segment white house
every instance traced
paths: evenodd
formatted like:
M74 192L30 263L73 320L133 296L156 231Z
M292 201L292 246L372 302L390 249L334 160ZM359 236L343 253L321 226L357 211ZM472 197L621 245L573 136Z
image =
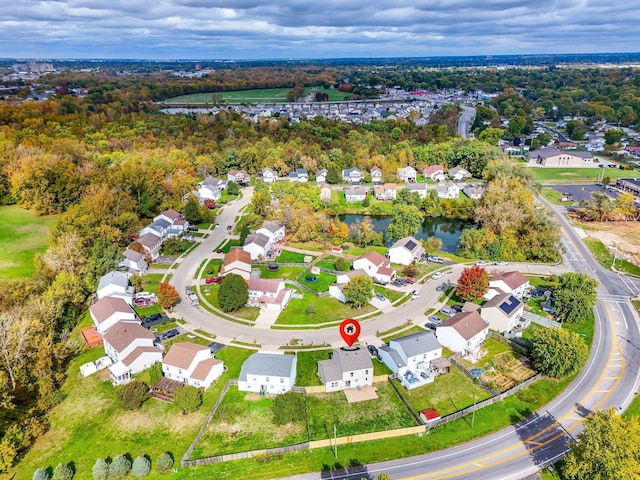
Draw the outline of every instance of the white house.
M480 315L478 311L464 312L458 313L444 321L436 327L436 335L437 339L441 345L457 353L461 353L465 356L472 358L477 358L480 351L480 347L482 343L488 335L489 329L489 325Z
M267 253L270 248L270 242L269 237L261 233L254 233L256 234L251 234L246 237L244 246L242 248L244 251L249 253L251 257L251 260L263 260L267 258Z
M397 196L397 185L394 183L386 183L383 185L376 185L374 188L374 194L376 199L381 200L395 200Z
M143 236L147 234L152 234L157 236L164 240L169 237L169 232L173 224L163 218L158 218L143 228L139 231L139 235Z
M223 277L229 274L236 274L240 276L245 280L249 280L251 273L251 254L240 248L233 248L224 257L222 266L219 275Z
M116 385L126 383L131 379L131 375L141 372L157 362L162 362L162 350L154 344L155 338L154 334L137 323L119 321L103 334L103 342L106 355L110 357L114 363L109 369L111 374L112 380Z
M382 181L382 176L383 176L382 172L380 168L376 166L375 166L371 168L370 173L371 179L373 184L380 184Z
M263 234L267 236L271 244L276 243L282 240L285 236L285 227L283 223L277 220L263 222L262 226L255 232L258 234Z
M360 269L351 270L346 272L339 272L336 276L336 284L346 284L352 279L357 276L368 276L364 270Z
M442 183L436 186L436 190L438 198L451 199L457 199L460 193L460 189L456 183L449 181L451 182Z
M203 181L199 183L199 186L206 186L219 191L227 189L228 181L220 179L213 177L209 175Z
M530 287L530 282L523 274L518 271L507 271L509 272L498 273L494 273L490 279L489 290L485 296L486 299L490 299L499 294L511 294L518 298L521 298L526 295Z
M417 193L421 199L425 199L427 195L427 184L423 183L408 183L405 188L410 192L413 193Z
M391 340L388 346L382 346L378 350L381 359L392 371L406 388L411 389L434 381L435 375L431 366L431 361L442 357L442 347L431 330L412 334Z
M332 194L332 190L329 186L325 185L323 185L320 189L320 200L323 202L328 202L331 200Z
M453 168L449 170L448 174L450 178L457 182L466 179L471 178L472 175L469 171L462 167L458 166Z
M131 322L140 324L140 320L135 312L130 305L123 298L109 297L103 297L89 307L89 312L98 333L103 334L114 325L119 322Z
M277 181L278 177L277 173L273 170L269 168L265 168L259 175L259 176L265 183L270 184L276 181Z
M328 172L327 169L322 169L315 173L315 178L317 183L320 184L325 183Z
M280 394L288 392L294 386L297 370L297 357L294 355L286 355L283 353L267 353L259 352L251 355L242 365L238 381L238 390L253 392L270 395L271 394Z
M255 306L272 310L283 310L291 299L292 289L285 288L285 284L283 281L272 279L252 278L248 280L248 297L247 306Z
M347 388L357 388L367 386L371 386L373 382L373 365L367 349L358 347L342 348L333 350L331 359L318 361L318 373L325 387L325 392L331 392L343 390Z
M356 186L352 186L345 190L345 198L346 202L359 202L363 201L366 197L368 192L366 188Z
M165 377L192 386L206 389L217 379L221 376L224 370L224 362L214 358L208 347L195 344L188 342L179 342L172 345L162 361L162 369Z
M408 167L398 168L397 172L397 176L398 180L403 181L408 183L415 182L417 175L416 169L410 166L406 166Z
M242 170L237 170L233 169L228 171L227 178L228 176L228 181L232 181L239 184L248 184L250 181L250 175L246 171Z
M405 237L395 242L389 249L388 256L391 262L404 265L408 265L415 261L419 261L425 252L421 242L413 237Z
M124 271L128 276L135 275L144 275L148 269L148 265L143 254L140 253L127 248L124 253L119 265L122 271Z
M357 168L342 169L342 178L343 182L350 183L359 183L363 180L364 174Z
M308 173L306 169L302 168L299 168L295 170L288 173L288 177L290 182L296 182L303 183L308 182Z
M163 238L153 233L146 233L136 239L137 242L141 245L152 261L157 259L159 256Z
M209 200L218 201L221 197L221 189L217 187L210 185L200 185L194 193L202 204L205 200Z
M164 211L152 219L155 221L162 220L167 221L171 225L173 225L180 220L184 219L183 218L182 214L172 209L169 209Z
M479 183L467 183L462 190L464 194L468 197L472 199L479 199L483 197L486 191L486 185Z
M480 308L480 315L489 325L491 330L495 330L503 334L512 330L517 326L524 310L524 304L514 296L509 294L495 296Z
M429 178L434 181L440 182L444 182L446 178L444 171L444 165L433 165L426 167L423 171L423 175L425 178Z
M101 277L99 281L96 293L98 299L106 297L113 297L120 298L130 305L133 303L134 287L129 285L129 278L126 273L118 271L111 271Z
M390 283L395 278L396 274L395 270L391 266L390 260L375 251L371 251L361 255L354 260L353 265L354 271L361 269L371 278L378 283L385 284Z
M347 283L336 283L329 286L329 295L343 303L346 303L346 298L343 292L343 289L346 284Z

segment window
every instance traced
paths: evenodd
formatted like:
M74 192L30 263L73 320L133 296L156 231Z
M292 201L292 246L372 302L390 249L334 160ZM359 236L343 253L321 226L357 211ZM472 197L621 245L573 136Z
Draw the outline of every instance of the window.
M266 380L265 380L268 384L269 380L269 377L266 377Z
M283 379L281 376L280 381L281 384L284 383L284 377Z
M369 374L369 370L367 370L369 369L365 370L365 374L368 375Z
M354 372L350 372L350 377L353 377L354 376Z

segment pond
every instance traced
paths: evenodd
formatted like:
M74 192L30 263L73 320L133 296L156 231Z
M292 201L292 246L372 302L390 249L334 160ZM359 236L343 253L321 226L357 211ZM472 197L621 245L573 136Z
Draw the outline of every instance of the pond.
M452 253L457 253L460 236L463 230L474 226L473 223L461 220L441 218L425 217L421 226L415 237L418 239L426 239L430 237L434 237L438 238L443 242L442 251ZM391 217L387 216L369 216L375 231L385 233L391 221ZM349 214L339 216L343 222L350 226L363 218L363 215Z

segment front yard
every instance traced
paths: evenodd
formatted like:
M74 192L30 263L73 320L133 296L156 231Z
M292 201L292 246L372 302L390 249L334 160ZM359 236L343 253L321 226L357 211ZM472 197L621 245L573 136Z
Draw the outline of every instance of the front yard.
M319 298L308 292L303 292L303 299L292 299L283 312L281 312L277 320L276 325L309 325L340 321L346 318L357 316L373 312L376 309L371 305L367 305L359 309L354 309L330 296Z

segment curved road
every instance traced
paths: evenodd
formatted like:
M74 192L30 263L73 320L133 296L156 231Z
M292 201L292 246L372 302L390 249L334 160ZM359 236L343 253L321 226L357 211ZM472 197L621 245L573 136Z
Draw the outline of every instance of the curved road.
M483 438L434 453L371 465L356 472L332 472L331 478L362 478L364 472L373 475L387 471L393 478L420 479L520 479L555 461L566 452L567 442L581 429L584 418L592 411L610 407L626 407L637 390L640 367L640 333L637 316L629 301L630 296L640 293L640 282L602 268L593 258L572 226L554 207L547 205L558 214L563 230L562 241L566 263L572 271L588 273L597 277L600 283L595 311L596 319L594 342L586 367L565 391L544 408L520 423ZM228 343L234 339L248 343L257 343L265 349L276 349L294 335L303 339L305 345L312 343L342 346L337 328L318 330L275 330L237 324L217 317L199 308L184 303L176 306L175 311L192 325L215 334L217 342ZM440 294L433 287L443 281L455 279L463 266L457 265L440 280L407 287L420 289L422 294L418 300L407 302L398 308L362 322L361 341L378 342L375 330L387 330L412 318L425 322L423 312L435 304ZM251 189L243 189L243 198L225 206L219 216L220 226L172 271L172 282L182 293L185 286L192 283L198 266L227 235L226 225L233 225L240 210L250 201ZM554 267L521 264L516 268L534 273L560 273L567 270L566 266ZM301 480L327 478L327 472L301 475L293 478Z
M461 105L463 110L459 118L458 123L458 134L465 138L470 138L469 132L471 124L476 112L475 108L465 105Z

